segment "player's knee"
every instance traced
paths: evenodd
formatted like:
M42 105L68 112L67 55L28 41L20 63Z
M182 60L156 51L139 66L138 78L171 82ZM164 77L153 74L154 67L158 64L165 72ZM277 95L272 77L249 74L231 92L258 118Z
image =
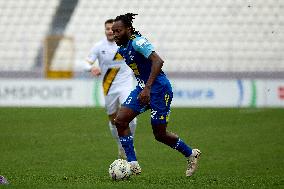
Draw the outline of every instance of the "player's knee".
M155 139L160 142L164 142L166 137L167 136L163 133L154 133Z
M109 119L112 124L115 125L115 122L114 121L117 115L116 116L116 112L114 113L110 115L109 114Z
M118 126L121 125L121 121L117 118L116 117L113 121L113 122L116 127L120 127Z
M118 117L117 116L114 120L114 123L117 128L122 128L128 125L128 123L122 119Z

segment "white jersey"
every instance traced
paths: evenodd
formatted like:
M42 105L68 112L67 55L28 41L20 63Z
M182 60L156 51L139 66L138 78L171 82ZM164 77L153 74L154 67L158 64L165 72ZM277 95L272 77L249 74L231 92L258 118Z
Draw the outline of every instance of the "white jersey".
M116 53L118 49L118 47L115 42L110 42L105 38L99 42L95 44L87 58L87 61L91 64L95 63L96 60L98 60L102 75L99 77L102 77L103 81L103 85L104 93L105 95L117 93L119 91L124 90L129 87L133 88L133 79L134 79L132 71L127 65L124 61L122 57L118 58L120 60L114 60L114 58L117 54Z

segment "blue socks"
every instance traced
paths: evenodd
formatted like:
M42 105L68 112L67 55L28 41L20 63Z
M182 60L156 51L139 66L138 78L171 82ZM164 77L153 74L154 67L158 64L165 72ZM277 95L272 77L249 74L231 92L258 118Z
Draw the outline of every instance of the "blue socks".
M179 138L178 139L176 144L171 147L174 149L175 149L180 152L186 157L189 157L192 153L192 149L187 145Z
M119 137L121 144L125 151L127 157L127 161L129 162L133 161L137 161L136 155L134 149L133 140L133 136L130 134L131 135ZM175 149L180 152L186 157L189 157L192 153L192 149L179 138L176 143L175 145L171 146L174 150Z
M119 137L122 147L123 147L127 157L127 161L129 162L133 161L137 161L136 155L134 149L133 140L133 136L130 134L131 135Z

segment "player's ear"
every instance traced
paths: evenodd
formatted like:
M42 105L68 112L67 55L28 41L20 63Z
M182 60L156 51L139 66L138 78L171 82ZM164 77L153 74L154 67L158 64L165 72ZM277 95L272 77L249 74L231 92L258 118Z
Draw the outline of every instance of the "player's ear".
M127 34L130 35L131 35L131 30L132 32L131 27L127 27Z

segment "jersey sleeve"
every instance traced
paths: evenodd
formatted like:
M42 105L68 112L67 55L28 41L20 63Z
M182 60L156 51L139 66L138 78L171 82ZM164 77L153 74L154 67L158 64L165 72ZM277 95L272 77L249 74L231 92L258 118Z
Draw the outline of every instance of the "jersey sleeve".
M87 62L91 64L95 63L96 59L97 60L99 53L99 46L97 43L91 50L89 54L86 59Z
M148 58L150 55L154 50L154 48L151 43L149 43L147 39L143 37L138 37L134 39L132 43L133 48L138 52L142 54L145 58Z

